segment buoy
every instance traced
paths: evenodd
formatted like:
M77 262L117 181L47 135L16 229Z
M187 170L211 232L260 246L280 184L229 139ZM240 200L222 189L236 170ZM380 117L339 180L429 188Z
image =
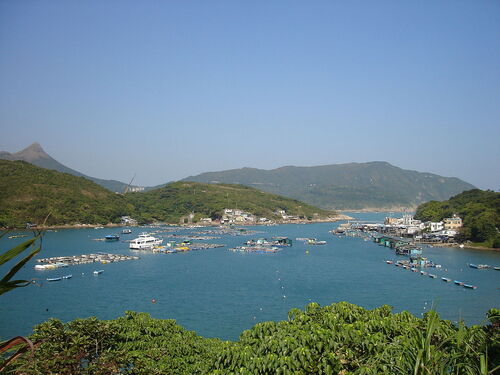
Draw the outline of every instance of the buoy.
M152 303L156 303L156 299L153 298L151 301Z
M306 250L305 253L308 254L309 254L309 250Z

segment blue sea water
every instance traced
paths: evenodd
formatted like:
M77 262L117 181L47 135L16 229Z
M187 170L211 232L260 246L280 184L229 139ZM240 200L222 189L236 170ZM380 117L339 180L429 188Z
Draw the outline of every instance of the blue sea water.
M262 232L253 236L241 237L229 236L200 242L224 243L227 247L176 254L158 254L129 251L127 243L92 241L98 237L121 232L119 229L70 229L44 233L42 257L85 254L99 251L140 256L139 260L107 264L88 264L48 271L35 271L33 267L36 263L32 261L15 277L28 279L37 278L41 284L15 290L0 297L0 338L29 334L33 326L53 317L66 321L92 316L102 319L111 319L121 316L127 310L148 312L155 318L176 319L179 324L204 336L236 340L241 332L262 321L286 319L290 308L301 308L313 301L325 305L345 300L370 309L385 304L393 306L395 311L407 310L419 317L434 304L442 318L454 321L462 319L468 324L484 324L486 311L492 307L500 307L500 272L492 270L478 270L467 267L467 263L486 264L500 266L500 254L496 252L449 248L424 248L424 256L442 265L442 269L431 269L438 277L434 279L386 264L385 259L398 259L391 250L358 238L336 237L328 232L339 224L319 223L304 225L287 225L248 228ZM249 238L286 236L294 240L292 246L274 254L237 253L228 251L229 247L240 245ZM477 290L469 290L441 280L441 275L478 286ZM322 246L310 246L294 239L298 237L314 237L329 243ZM361 220L381 220L386 214L349 213ZM4 250L24 239L0 239L0 249ZM73 279L50 283L45 278L59 276L73 273ZM145 228L134 228L132 235L121 235L122 239L135 237ZM95 269L104 269L104 273L98 276L92 275ZM5 265L0 268L0 276L8 270Z

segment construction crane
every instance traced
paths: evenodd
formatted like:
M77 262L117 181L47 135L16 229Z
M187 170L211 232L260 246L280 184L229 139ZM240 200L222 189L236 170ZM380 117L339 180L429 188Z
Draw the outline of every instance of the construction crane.
M126 187L123 194L126 194L128 192L131 185L136 175L134 172L134 175L127 186Z

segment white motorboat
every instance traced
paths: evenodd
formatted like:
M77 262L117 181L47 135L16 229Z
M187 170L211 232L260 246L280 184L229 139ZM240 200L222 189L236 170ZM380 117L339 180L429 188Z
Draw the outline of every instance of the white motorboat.
M131 241L129 245L130 249L138 250L151 249L156 246L158 246L163 243L163 239L154 237L148 234L144 233L139 235L139 237Z

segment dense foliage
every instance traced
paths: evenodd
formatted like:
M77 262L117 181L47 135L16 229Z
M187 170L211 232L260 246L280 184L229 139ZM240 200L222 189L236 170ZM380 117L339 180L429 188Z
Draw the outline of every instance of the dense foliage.
M222 183L235 183L253 187L267 192L281 195L302 201L312 205L328 209L351 209L411 207L430 200L443 200L464 191L475 187L457 178L448 178L429 173L424 173L398 168L386 162L370 162L368 163L353 163L306 167L298 167L290 166L269 170L250 168L235 169L218 172L211 172L189 177L184 180L208 183L214 181Z
M224 208L238 208L259 216L270 218L276 217L274 210L283 209L289 214L308 218L325 217L333 213L316 208L295 200L266 193L248 187L236 185L214 185L182 182L169 184L164 187L143 193L130 193L123 195L113 193L82 177L76 177L68 174L37 167L22 161L10 161L0 160L0 227L23 227L27 222L42 223L49 214L47 225L112 223L120 222L120 216L131 216L143 223L155 221L164 221L177 224L181 218L193 212L196 220L202 217L220 218Z
M76 177L68 174L37 167L25 162L0 160L0 227L23 227L27 222L42 223L48 215L47 224L52 225L83 223L94 224L98 223L119 222L121 216L131 213L133 208L124 197L109 191L82 177Z
M402 374L428 375L451 374L489 374L498 366L500 330L498 309L491 309L488 316L493 325L468 327L442 320L432 311L420 319L406 312L393 314L389 305L369 310L344 302L321 308L316 302L308 305L304 311L291 309L288 321L259 323L251 329L243 332L238 342L225 342L201 337L180 327L172 320L152 319L148 314L130 312L115 320L101 321L94 318L80 319L64 324L58 320L52 319L36 327L30 339L38 345L33 358L27 355L9 367L7 373L20 374L247 374Z
M195 219L202 217L220 218L224 208L237 208L261 217L276 218L275 210L283 209L289 214L311 219L317 214L321 217L327 217L331 212L319 209L298 201L276 195L265 193L253 188L240 185L218 184L205 184L189 182L175 182L158 189L144 193L131 193L126 196L136 207L136 214L145 222L156 220L177 223L181 217L193 212L197 215Z
M457 195L446 201L441 202L433 201L420 205L417 210L415 217L420 220L429 221L438 221L456 214L462 218L463 222L463 227L461 233L461 239L479 243L489 247L500 248L500 193L491 191L484 191L477 189L473 189Z

